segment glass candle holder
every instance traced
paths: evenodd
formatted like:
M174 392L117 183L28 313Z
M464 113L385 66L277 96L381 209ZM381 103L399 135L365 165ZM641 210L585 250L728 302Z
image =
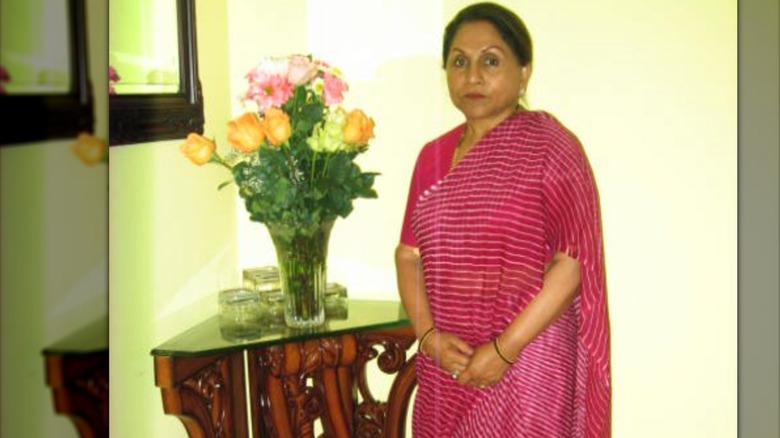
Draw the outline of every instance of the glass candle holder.
M245 288L225 289L219 293L219 326L223 338L232 342L240 342L260 337L262 332L262 325L260 295L257 291Z
M344 320L348 318L348 296L346 287L338 283L328 283L326 288L325 297L325 307L326 319Z
M248 268L243 270L243 281L244 287L255 290L259 292L274 291L281 291L281 285L278 268L275 266L263 266L265 267Z
M279 289L259 293L263 316L262 320L265 329L272 333L279 333L283 332L286 326L284 317L285 307L284 296L280 288Z

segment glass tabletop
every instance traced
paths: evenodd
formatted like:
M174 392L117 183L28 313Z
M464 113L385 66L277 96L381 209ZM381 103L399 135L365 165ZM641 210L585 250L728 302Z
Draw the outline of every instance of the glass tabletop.
M362 331L409 326L409 321L402 304L398 301L355 300L350 298L346 315L326 318L325 325L311 329L293 329L280 324L261 326L260 333L257 337L243 341L233 341L223 336L220 328L219 317L215 315L172 338L150 351L153 356L200 356L250 348L255 348L300 341Z

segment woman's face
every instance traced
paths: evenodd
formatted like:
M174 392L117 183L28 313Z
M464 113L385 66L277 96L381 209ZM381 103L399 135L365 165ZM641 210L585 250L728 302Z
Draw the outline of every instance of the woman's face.
M493 126L514 112L517 106L521 90L525 90L531 71L530 64L524 67L520 65L517 58L492 24L485 21L463 23L453 38L446 65L447 79L450 96L453 103L465 116L470 121L484 121Z

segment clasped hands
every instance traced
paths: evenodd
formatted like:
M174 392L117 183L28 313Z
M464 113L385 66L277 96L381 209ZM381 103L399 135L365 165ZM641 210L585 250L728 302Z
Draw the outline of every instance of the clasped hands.
M440 368L449 374L461 384L483 389L498 383L509 368L508 364L498 355L491 341L482 344L474 348L454 334L436 331L420 345L420 351L427 356L433 358Z

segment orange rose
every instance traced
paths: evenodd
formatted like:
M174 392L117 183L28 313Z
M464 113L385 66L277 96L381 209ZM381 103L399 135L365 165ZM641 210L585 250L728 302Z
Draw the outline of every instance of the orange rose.
M249 153L256 151L260 146L265 138L262 125L257 115L251 112L247 112L240 117L232 121L228 122L228 142L233 148L242 152Z
M190 133L187 138L179 147L183 154L193 163L199 166L209 162L214 154L216 147L215 142L195 133Z
M364 145L368 143L369 139L373 138L374 121L366 115L363 111L356 109L347 114L346 121L343 129L344 141L353 144Z
M89 133L83 132L78 135L71 147L74 153L84 164L93 165L99 162L105 158L108 152L106 142L94 136Z
M278 146L288 140L292 132L289 116L283 111L277 108L270 108L265 113L263 124L263 129L270 144Z

